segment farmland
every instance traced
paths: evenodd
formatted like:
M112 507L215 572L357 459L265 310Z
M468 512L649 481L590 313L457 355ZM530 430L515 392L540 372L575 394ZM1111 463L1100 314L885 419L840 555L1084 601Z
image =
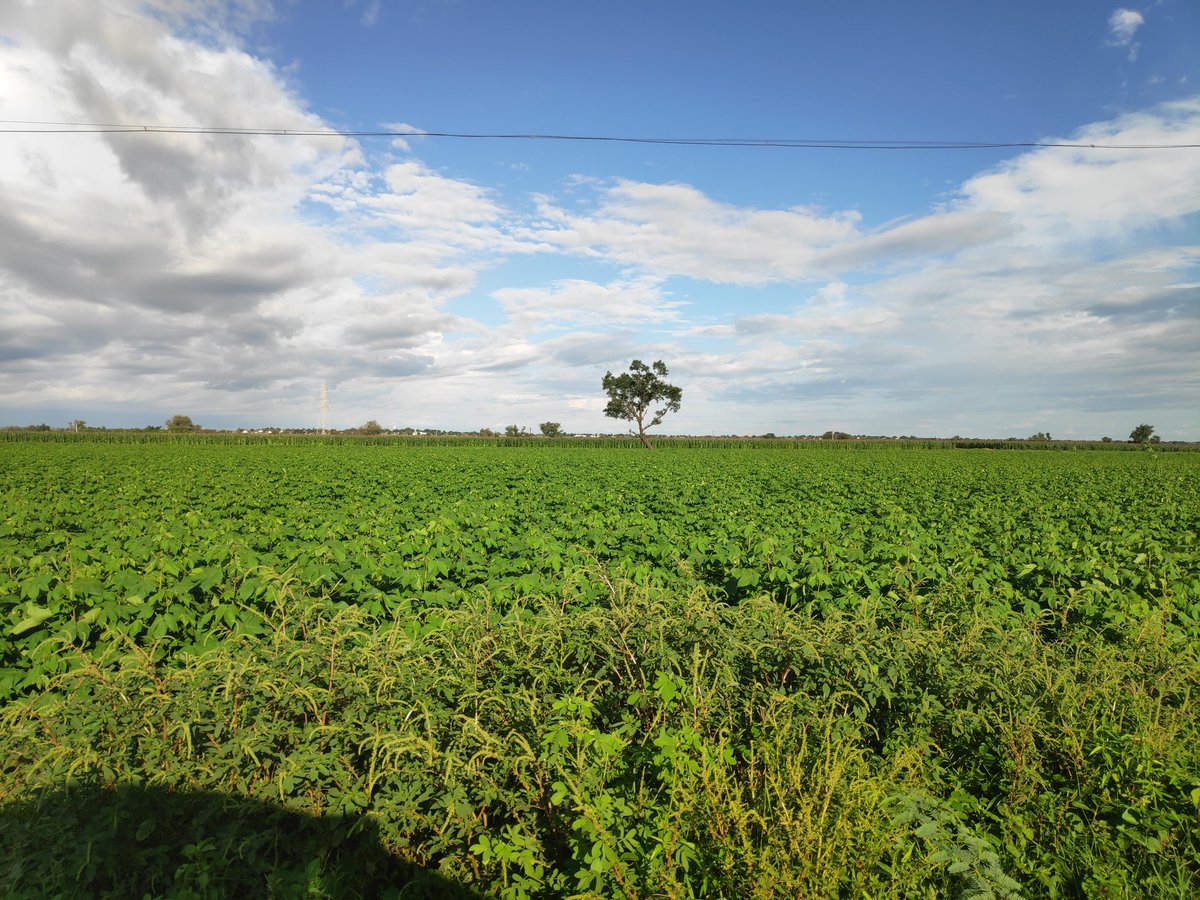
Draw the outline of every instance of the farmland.
M10 442L0 446L0 817L13 850L0 865L0 894L226 894L559 897L1195 896L1200 890L1200 453L663 448L657 451L565 446L421 446L363 442L231 445L197 438L151 444Z

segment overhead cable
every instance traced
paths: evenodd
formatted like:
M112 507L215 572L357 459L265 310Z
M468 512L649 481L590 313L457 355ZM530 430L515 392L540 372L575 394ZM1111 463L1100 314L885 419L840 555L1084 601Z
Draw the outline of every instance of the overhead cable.
M0 134L160 134L409 139L424 138L614 143L681 146L856 150L975 150L1056 148L1092 150L1149 150L1200 149L1199 143L1119 143L1051 140L1007 141L860 139L706 138L653 137L543 133L503 133L436 132L417 130L371 130L240 127L0 120Z

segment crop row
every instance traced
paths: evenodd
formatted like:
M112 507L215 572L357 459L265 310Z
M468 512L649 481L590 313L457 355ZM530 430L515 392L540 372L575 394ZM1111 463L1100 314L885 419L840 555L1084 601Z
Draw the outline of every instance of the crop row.
M88 647L107 632L201 648L253 623L287 593L324 597L388 617L401 601L454 606L466 592L485 591L498 603L526 595L552 595L567 603L587 603L608 590L596 571L688 592L696 586L730 602L765 594L795 608L853 611L865 598L883 599L893 614L918 621L946 604L977 596L996 597L1051 628L1079 620L1101 628L1165 605L1173 623L1194 633L1200 625L1197 458L1193 456L933 455L892 452L784 457L743 452L647 454L578 450L528 454L516 450L437 448L388 452L371 448L18 446L4 456L4 519L0 521L0 607L9 622L0 641L0 697L27 689L63 661L36 658L35 647L53 635Z

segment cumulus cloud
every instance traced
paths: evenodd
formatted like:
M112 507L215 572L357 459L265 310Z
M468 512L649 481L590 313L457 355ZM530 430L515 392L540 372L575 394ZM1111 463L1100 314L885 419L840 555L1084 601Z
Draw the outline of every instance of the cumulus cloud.
M1039 148L967 177L936 205L891 222L869 223L855 210L798 205L765 208L717 200L698 185L622 180L588 172L531 199L420 158L411 145L361 147L349 140L201 135L84 134L8 136L0 147L0 390L17 406L82 415L102 404L296 424L312 419L318 383L330 381L338 416L406 425L423 408L427 425L480 427L561 417L569 431L612 428L598 413L599 374L637 358L667 360L688 398L673 427L694 431L731 431L731 410L777 432L954 430L983 434L1033 421L1031 429L1179 409L1179 397L1200 394L1195 358L1200 342L1200 155L1190 150ZM280 71L240 45L236 29L271 13L266 2L211 3L215 18L200 23L196 3L156 0L152 16L139 0L62 0L51 17L24 3L0 4L0 101L4 118L228 124L240 109L285 128L321 127ZM1200 144L1200 98L1112 116L1067 136L1072 144ZM1134 15L1112 37L1131 47L1141 16Z
M377 171L343 170L311 188L308 199L337 213L337 228L369 235L372 240L424 250L433 259L453 257L471 251L493 254L504 252L528 252L534 248L511 235L508 212L489 188L436 172L417 159L407 159L387 164Z
M529 232L529 238L561 250L587 256L608 258L661 276L678 275L724 283L750 285L810 277L820 253L857 235L858 214L852 211L826 213L815 208L749 209L715 201L693 186L682 184L652 184L624 180L602 187L596 209L581 213L568 211L547 199L540 205L541 223Z
M810 340L819 335L823 340L839 335L878 335L894 330L898 320L896 314L882 305L863 302L859 296L851 296L849 285L839 280L827 284L799 302L795 311L784 313L761 312L738 316L729 324L694 327L685 333L698 336L746 338L765 336L777 341L784 338L803 338Z
M710 396L774 408L779 422L796 421L796 409L813 409L814 398L841 398L838 405L816 404L821 415L836 416L857 408L867 411L883 431L890 418L897 431L936 417L938 407L972 410L957 430L985 435L1023 402L1033 415L1065 421L1122 410L1170 410L1182 395L1200 396L1200 372L1194 362L1200 342L1200 261L1194 239L1200 208L1200 159L1188 151L1145 150L1085 151L1048 148L1025 153L965 181L951 201L929 215L848 240L824 254L823 265L876 274L853 287L835 279L814 293L798 296L791 311L740 314L724 324L692 328L692 336L733 341L729 360L771 360L769 370L710 380ZM1200 142L1200 100L1168 104L1085 127L1069 138L1078 143L1148 144ZM698 369L700 380L718 367L712 359Z
M369 165L351 140L208 135L83 134L11 136L0 145L0 317L9 332L0 346L0 386L32 408L104 400L143 406L164 400L202 405L205 391L240 392L220 405L234 414L259 390L284 400L310 393L313 378L351 381L371 372L409 374L433 367L433 353L449 330L478 331L475 325L440 309L441 304L473 287L482 251L502 246L501 209L489 190L433 171L412 159ZM168 124L243 125L238 110L282 128L314 129L324 124L292 93L282 73L240 47L233 31L271 13L267 3L205 3L63 0L52 17L28 4L4 4L0 11L0 70L5 118Z
M492 296L498 301L510 323L527 333L554 328L594 326L600 324L660 323L676 319L682 302L663 296L660 279L651 276L601 284L576 278L560 281L547 287L523 288L504 288L493 292Z
M378 214L392 218L401 224L427 228L441 227L456 223L478 223L495 221L499 216L498 207L488 197L489 191L473 185L439 176L417 161L409 160L389 166L382 175L389 191L372 195L362 201Z
M1103 240L1126 241L1161 223L1178 222L1197 211L1200 192L1194 186L1200 173L1200 158L1191 151L1145 149L1111 150L1044 148L1024 154L968 181L963 185L964 208L1008 215L1016 222L1022 237L1030 243ZM1073 143L1147 145L1166 143L1193 143L1200 138L1200 100L1194 98L1128 114L1083 128L1070 138Z
M951 256L970 247L992 243L1014 227L1006 213L999 211L975 211L957 209L924 216L914 220L896 224L845 242L818 256L816 268L822 271L844 271L860 267L871 267L898 259L910 264L913 259L935 256Z

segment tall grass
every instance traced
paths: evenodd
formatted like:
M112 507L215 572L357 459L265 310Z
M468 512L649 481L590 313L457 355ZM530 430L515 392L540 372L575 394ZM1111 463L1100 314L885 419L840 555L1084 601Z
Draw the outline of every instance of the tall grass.
M239 866L258 893L393 896L811 897L1193 896L1200 892L1200 731L1193 701L1200 675L1198 647L1152 611L1101 641L1083 625L1044 630L1003 603L948 594L931 597L919 622L866 601L858 611L817 616L760 596L732 607L699 591L682 595L598 573L609 594L587 605L564 591L498 603L481 588L456 608L400 607L384 622L358 608L300 596L264 615L262 635L234 637L202 653L167 656L154 647L113 646L0 712L0 804L7 844L0 885L2 895L219 894ZM295 818L312 854L305 862L261 844L263 809ZM175 815L176 833L163 832L146 798L196 798L205 815ZM77 811L98 809L130 853L106 856Z

